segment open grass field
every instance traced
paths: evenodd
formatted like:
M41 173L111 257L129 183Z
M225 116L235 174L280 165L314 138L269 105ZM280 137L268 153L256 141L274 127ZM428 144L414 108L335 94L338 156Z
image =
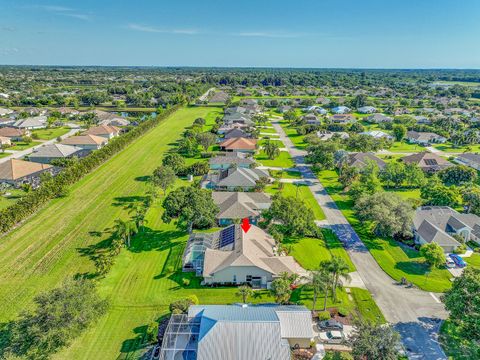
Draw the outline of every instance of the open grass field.
M349 266L351 272L356 270L356 269L342 245L335 235L327 230L324 233L324 239L320 239L303 237L288 237L284 239L283 244L292 249L290 253L302 267L308 270L313 270L317 269L321 261L329 260L334 256L338 256L344 259Z
M161 161L163 154L178 137L184 127L191 124L196 117L206 117L209 112L219 110L214 108L188 108L180 110L73 186L68 197L53 200L45 207L21 226L0 241L0 296L2 303L0 310L0 322L14 318L21 309L28 308L33 297L41 291L49 289L59 284L64 278L79 273L87 273L93 270L93 263L82 254L87 247L109 237L104 231L112 225L114 220L125 213L124 206L142 195L145 191L144 177L150 174Z
M8 195L1 195L0 198L0 210L1 210L13 204L21 197L26 193L23 190L19 189L8 189L6 193L10 194Z
M423 290L437 292L443 292L451 287L451 274L445 269L430 269L424 262L424 258L420 256L419 252L400 244L392 239L381 238L373 235L369 225L358 221L352 208L353 204L348 195L343 193L341 186L338 182L338 177L335 171L322 171L316 174L323 185L346 217L383 270L394 279L398 281L403 277ZM407 196L412 196L412 192Z
M437 144L431 145L435 148L441 151L443 151L449 153L454 153L475 152L480 152L480 145L472 145L466 146L454 147L453 144L446 142L448 143L442 144Z
M295 129L295 128L289 126L285 121L281 121L280 124L284 130L286 134L290 139L294 145L296 147L300 149L304 149L308 146L307 145L304 141L304 135L299 135Z
M393 144L388 150L392 152L400 152L413 153L418 152L425 151L425 147L416 144L412 144L408 143L405 140L401 142L395 141Z
M56 128L51 128L34 130L32 131L32 135L34 135L38 136L38 139L43 140L49 140L54 139L65 134L69 131L70 131L70 128L66 127L60 127Z
M29 143L21 141L13 143L15 145L10 147L9 146L8 150L24 150L41 144L41 142L37 141L32 141Z
M263 150L259 150L254 157L257 162L264 166L279 167L286 168L290 168L295 166L294 162L291 157L288 151L280 151L279 156L272 160L265 154Z
M368 290L363 289L359 288L351 288L350 291L356 305L358 311L364 319L376 323L386 323L386 320L383 315L381 311L376 304Z
M313 212L316 220L322 220L326 218L321 208L313 196L307 185L294 185L296 184L285 183L283 185L283 189L280 190L276 185L268 186L265 191L268 193L274 194L281 190L283 196L293 197L297 197L303 201Z

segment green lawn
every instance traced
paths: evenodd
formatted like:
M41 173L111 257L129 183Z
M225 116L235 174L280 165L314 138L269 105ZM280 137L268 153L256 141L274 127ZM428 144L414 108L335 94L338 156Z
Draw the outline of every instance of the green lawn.
M262 164L264 166L278 167L287 168L291 168L295 166L295 165L290 155L287 151L280 151L280 152L279 156L272 160L268 158L268 157L264 152L263 150L260 150L254 157L257 162Z
M262 136L258 143L260 146L264 146L264 144L268 141L269 141L276 144L281 148L284 148L285 146L282 141L278 140L275 138L268 139L262 138L265 136Z
M437 149L448 153L449 152L455 153L472 152L480 152L480 145L472 145L466 146L454 147L453 144L446 142L448 143L442 144L436 144L432 145L433 147Z
M60 127L56 128L51 128L34 130L32 131L32 135L37 135L39 140L49 140L54 139L67 133L71 129L68 127Z
M377 323L386 323L386 320L368 290L357 288L350 288L351 294L354 300L355 305L361 317L366 320Z
M87 273L93 271L93 262L86 256L81 256L90 246L100 242L108 237L107 229L112 226L114 220L125 214L124 206L145 193L144 177L152 172L160 163L164 153L180 135L183 129L198 117L206 117L209 112L220 110L215 108L193 107L180 110L73 186L67 197L54 200L0 241L0 296L3 304L0 310L0 321L7 321L14 318L23 309L27 309L35 295L58 285L67 277L80 273ZM137 303L136 295L129 286L144 286L136 278L144 276L153 279L148 272L149 267L157 274L161 272L161 264L158 260L168 254L157 247L148 252L139 251L138 254L151 255L152 262L135 262L137 253L123 251L112 273L101 285L102 293L108 293L108 285L121 293L110 293L113 298L118 300L107 317L101 320L96 334L78 348L74 358L115 358L121 350L123 341L135 335L133 328L142 325L158 312L154 302L147 304L158 295L147 291L155 290L154 286L147 286L143 291L149 302ZM143 268L138 274L130 273L117 284L113 284L113 279L123 273L122 267L133 259L133 265ZM147 225L153 227L156 217ZM172 283L162 285L171 288Z
M415 144L411 144L404 140L404 141L400 142L396 141L393 144L388 150L392 152L420 152L425 150L425 147Z
M0 158L1 158L11 155L10 153L4 152L0 152Z
M475 267L480 269L480 255L479 253L475 253L468 257L464 258L464 259L467 263L470 266Z
M303 149L307 147L307 145L304 141L304 135L299 135L294 127L290 127L286 121L281 121L280 124L285 132L286 134L290 139L296 148Z
M353 204L349 196L343 193L341 186L338 182L338 177L335 171L322 171L317 174L321 182L353 227L376 260L385 272L393 278L398 281L403 277L423 290L437 292L443 292L451 287L451 274L445 269L436 269L430 270L424 262L424 258L416 251L401 245L392 239L386 239L377 237L372 234L369 224L359 222L354 213L352 208Z
M322 220L326 218L321 208L318 204L310 190L307 185L296 185L288 183L283 183L283 189L279 189L274 185L267 187L265 191L272 194L281 191L283 196L296 197L300 198L313 212L316 220Z
M42 143L38 141L31 141L30 143L22 142L24 141L20 141L18 142L14 142L15 145L8 148L8 150L24 150L40 144Z
M330 260L333 255L341 257L346 261L350 268L350 271L355 271L356 269L342 245L333 234L324 233L324 239L320 239L304 237L286 237L282 243L288 247L291 247L291 251L289 254L293 256L302 267L308 270L313 270L317 269L321 261Z
M1 210L15 203L18 199L22 197L25 193L23 190L19 189L9 189L5 192L11 194L7 196L5 195L0 196L0 210Z
M278 135L275 129L271 127L257 127L260 132L261 133L265 133L272 134L272 135L276 134Z
M300 179L302 178L300 172L298 171L294 171L290 170L286 171L276 170L270 170L270 173L272 177L276 177L277 176L281 178L282 179Z

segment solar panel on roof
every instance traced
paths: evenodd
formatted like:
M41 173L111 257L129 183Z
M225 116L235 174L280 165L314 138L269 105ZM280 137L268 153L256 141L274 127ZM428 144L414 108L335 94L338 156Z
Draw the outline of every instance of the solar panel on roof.
M231 244L234 243L235 239L235 226L229 226L221 231L220 236L220 248Z
M425 159L425 164L431 166L433 165L437 165L438 164L436 160L434 159Z

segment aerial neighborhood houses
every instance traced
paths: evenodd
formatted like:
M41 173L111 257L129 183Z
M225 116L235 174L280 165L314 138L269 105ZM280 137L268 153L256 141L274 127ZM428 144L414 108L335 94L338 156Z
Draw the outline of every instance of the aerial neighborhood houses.
M426 132L408 131L406 137L409 142L425 146L427 146L433 143L444 143L448 140L444 137L430 132Z
M0 184L7 185L19 188L26 184L35 188L41 184L41 173L48 172L52 175L58 174L62 168L57 166L50 166L54 161L74 158L81 158L93 151L101 148L124 131L126 125L130 125L130 121L121 116L108 112L97 110L88 113L81 113L77 110L63 107L55 109L24 108L18 112L8 109L0 108L0 137L1 150L10 152L12 159L0 159ZM58 120L49 122L49 112L61 115L72 126L80 131L80 135L72 135L76 130L71 131L64 135L48 140L37 140L41 144L33 143L26 147L30 151L15 157L16 150L15 145L30 142L34 139L38 139L38 131L54 130L60 126L64 126L62 121ZM79 117L87 114L93 119L93 126L89 127L82 132L81 128L84 124L79 121ZM22 161L17 157L25 157Z

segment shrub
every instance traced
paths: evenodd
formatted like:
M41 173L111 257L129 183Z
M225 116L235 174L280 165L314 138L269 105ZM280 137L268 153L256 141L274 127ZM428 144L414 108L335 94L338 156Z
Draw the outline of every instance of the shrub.
M338 307L337 311L340 316L345 317L349 315L349 311L344 307Z
M190 279L186 278L182 278L182 282L184 286L189 286L190 284Z
M318 313L318 317L320 321L327 320L328 320L332 317L331 316L329 311L322 311Z
M197 305L199 304L199 300L197 296L192 294L192 295L187 296L186 300L187 298L193 305Z
M455 251L454 249L454 253L457 254L464 254L466 252L467 248L465 244L461 244Z
M173 273L174 271L174 267L170 265L170 266L167 267L167 273Z

